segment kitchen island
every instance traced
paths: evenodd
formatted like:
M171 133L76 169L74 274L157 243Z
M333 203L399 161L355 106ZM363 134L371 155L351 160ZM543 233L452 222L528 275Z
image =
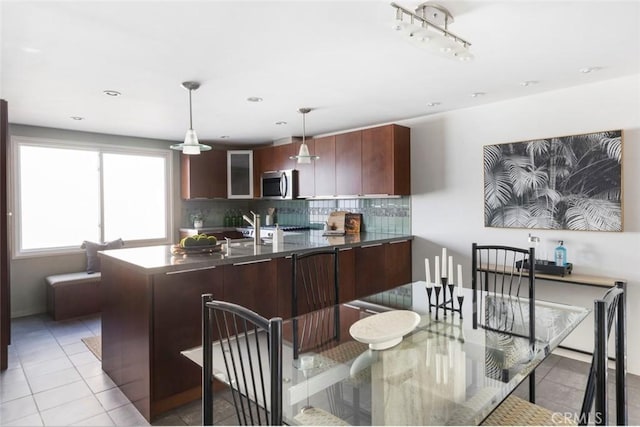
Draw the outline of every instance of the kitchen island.
M201 371L181 355L180 351L201 345L201 294L212 293L215 298L243 305L266 317L291 317L291 254L322 248L339 247L340 302L344 302L392 288L411 281L411 235L372 233L325 237L321 231L309 230L285 236L284 244L276 250L269 244L256 245L247 240L235 242L214 253L198 255L173 255L171 246L155 246L105 251L101 253L103 300L102 327L102 367L148 421L152 421L161 413L201 397Z

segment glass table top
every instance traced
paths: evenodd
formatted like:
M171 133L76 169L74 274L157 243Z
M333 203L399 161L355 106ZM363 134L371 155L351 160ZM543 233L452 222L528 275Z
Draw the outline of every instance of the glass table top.
M462 313L439 310L437 318L435 308L429 311L426 282L415 282L394 289L324 310L307 314L284 322L283 374L283 413L285 423L294 424L307 407L320 408L354 425L477 425L545 359L589 313L588 309L536 300L536 339L528 339L528 300L481 293L477 296L479 324L474 330L472 293L471 289L460 289L463 296ZM421 316L417 327L406 335L399 344L384 350L373 350L366 344L354 340L348 332L352 324L367 317L393 310L410 310ZM301 351L297 359L293 358L293 330L299 338L295 342L300 348L303 334L311 344ZM456 299L453 307L459 307Z

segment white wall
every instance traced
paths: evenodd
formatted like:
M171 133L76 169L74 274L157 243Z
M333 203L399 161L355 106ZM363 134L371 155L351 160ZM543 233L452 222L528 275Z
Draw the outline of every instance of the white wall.
M413 280L424 280L424 258L438 255L441 247L447 247L456 258L455 262L468 266L464 275L468 287L470 282L471 242L496 243L526 247L529 230L485 228L483 220L483 180L482 149L484 145L616 129L624 129L623 154L623 206L624 233L535 230L534 234L542 238L541 252L554 246L557 240L564 240L575 271L584 274L622 278L628 281L628 366L631 373L640 374L640 343L636 326L640 323L640 169L640 74L462 110L415 119L402 123L411 127L412 195L412 232L416 237L413 248ZM602 289L542 281L537 288L537 297L593 307L593 299L604 294ZM593 335L592 319L588 318L565 343L570 346L587 350L592 349Z

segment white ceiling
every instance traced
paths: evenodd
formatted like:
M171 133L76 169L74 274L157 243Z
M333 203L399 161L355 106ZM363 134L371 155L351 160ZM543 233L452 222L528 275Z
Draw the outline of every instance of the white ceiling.
M179 83L195 79L203 84L193 95L194 126L202 142L261 143L302 134L302 120L298 107L314 108L307 116L307 136L379 124L604 80L640 72L640 1L440 1L456 18L448 29L470 42L475 61L463 62L442 58L412 45L391 29L394 12L388 1L3 1L0 6L2 30L1 97L9 101L9 118L12 123L181 141L188 126L188 95ZM122 96L115 98L102 95L105 89L121 91ZM401 5L412 10L419 3L396 0ZM586 74L578 71L585 67L600 67L599 71ZM540 82L527 88L520 83L528 79ZM264 102L248 103L247 97L262 97ZM472 92L486 92L484 96L471 98ZM82 121L70 120L71 115L85 117ZM441 102L438 107L427 107L428 102Z

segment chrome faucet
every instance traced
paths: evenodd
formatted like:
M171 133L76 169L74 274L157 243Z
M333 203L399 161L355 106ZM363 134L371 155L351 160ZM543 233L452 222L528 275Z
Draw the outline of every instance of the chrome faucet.
M261 244L260 221L260 215L255 213L251 210L252 217L253 215L253 220L250 219L250 218L243 214L243 218L248 224L254 228L254 245L259 245Z

